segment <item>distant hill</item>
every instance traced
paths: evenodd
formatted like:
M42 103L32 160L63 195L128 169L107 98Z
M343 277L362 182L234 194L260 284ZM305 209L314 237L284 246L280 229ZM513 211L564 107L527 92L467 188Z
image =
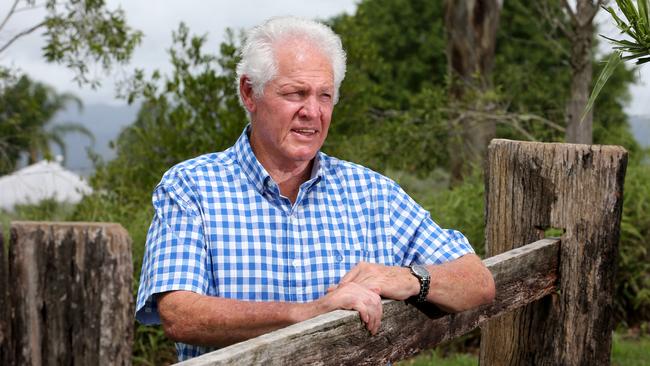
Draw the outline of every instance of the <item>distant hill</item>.
M643 147L650 147L650 115L643 116L630 116L630 123L633 134L639 143Z
M81 112L71 106L68 110L60 112L54 119L54 124L69 122L80 123L92 132L96 138L94 146L87 137L81 134L73 133L66 135L64 141L67 148L67 158L63 165L73 171L84 176L90 176L94 170L92 163L85 149L90 148L106 160L112 159L116 152L109 147L110 141L115 140L123 128L134 123L139 107L126 105L121 106L99 105L86 105Z

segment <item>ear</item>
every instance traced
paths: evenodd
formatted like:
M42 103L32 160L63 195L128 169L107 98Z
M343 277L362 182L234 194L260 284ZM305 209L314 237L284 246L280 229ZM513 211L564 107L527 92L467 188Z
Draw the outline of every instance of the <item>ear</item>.
M251 82L249 78L244 74L239 80L240 90L240 94L244 105L249 113L254 113L256 109L256 102Z

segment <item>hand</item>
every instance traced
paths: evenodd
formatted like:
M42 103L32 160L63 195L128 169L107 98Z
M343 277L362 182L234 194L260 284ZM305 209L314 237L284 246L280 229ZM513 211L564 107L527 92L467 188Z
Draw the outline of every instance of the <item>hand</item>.
M381 302L381 298L375 290L366 288L355 283L346 283L330 288L325 296L316 301L325 306L327 311L339 309L354 310L358 311L361 319L365 323L366 327L372 335L376 334L380 327L383 310Z
M396 266L387 266L379 264L360 262L342 278L339 286L350 283L355 283L372 290L384 297L396 300L404 300L419 293L420 288L420 284L417 278L411 273L409 268Z

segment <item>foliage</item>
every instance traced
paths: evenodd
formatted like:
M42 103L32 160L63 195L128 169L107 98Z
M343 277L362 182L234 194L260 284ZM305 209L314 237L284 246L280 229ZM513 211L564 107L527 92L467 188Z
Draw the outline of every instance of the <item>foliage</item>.
M612 362L612 366L642 366L650 364L650 337L648 334L632 337L616 332L613 335Z
M442 366L474 366L478 364L478 358L474 355L463 353L456 353L445 357L440 351L434 349L422 352L421 354L416 357L396 363L399 366L427 366L431 365Z
M130 84L124 86L123 92L129 101L142 100L142 104L135 122L121 133L115 144L117 158L100 170L94 182L114 191L120 196L148 197L163 173L176 163L208 152L223 150L234 143L246 124L246 118L237 98L234 80L234 70L237 60L235 56L236 48L231 34L226 42L221 45L221 55L206 54L203 49L206 40L206 36L190 36L188 28L182 24L173 36L174 45L169 51L173 69L171 74L163 76L159 71L154 71L148 80L142 71L137 71ZM137 188L131 183L138 181Z
M15 0L8 12L3 16L3 20L0 24L0 31L17 12L27 10L35 10L44 6L46 13L45 18L12 36L4 36L0 38L9 40L0 43L0 55L16 41L25 36L43 28L46 44L43 49L43 56L49 62L53 62L65 65L75 73L75 80L80 83L89 83L94 86L99 85L99 80L89 78L89 64L99 63L105 71L110 70L112 63L123 64L128 62L134 49L140 42L143 33L134 30L126 23L125 14L121 9L111 10L107 8L104 0L47 0L43 3L38 3L34 0Z
M178 359L173 343L165 337L163 330L160 326L143 326L139 324L135 324L135 340L133 348L133 365L151 366L176 363Z
M638 161L643 155L640 146L633 136L628 122L628 118L623 108L630 100L630 95L628 89L629 85L635 81L634 71L624 65L619 65L612 73L609 81L602 91L598 98L594 108L594 119L593 140L595 144L600 144L619 145L625 147L630 154L631 161ZM594 74L598 74L605 66L603 62L596 62L594 65ZM597 81L592 79L592 87ZM606 54L603 59L609 58Z
M611 6L606 8L614 20L621 33L631 37L631 41L622 39L620 40L605 37L615 44L614 48L620 52L623 60L636 60L636 64L642 64L650 61L650 0L636 0L637 6L635 7L633 0L616 0L617 6L623 14L626 20L621 19L616 12ZM622 53L629 54L623 57Z
M65 145L63 141L63 135L72 132L81 133L92 139L93 137L89 130L79 124L71 123L59 124L55 126L48 126L55 114L71 103L75 103L81 109L81 101L75 96L69 93L59 94L52 88L41 83L32 81L29 77L23 75L13 84L0 93L0 174L5 174L13 171L21 154L28 154L29 163L34 163L40 158L53 159L50 143L57 144L65 156Z
M512 0L503 2L495 54L494 83L504 96L503 100L510 112L538 115L559 125L565 126L564 118L566 103L569 95L570 75L571 71L567 61L569 45L569 41L559 28L542 16L543 12L552 13L557 22L564 23L568 22L562 11L560 2L556 1L543 2L549 9L540 9L541 4L518 0ZM561 141L564 133L532 120L522 122L521 126L539 141ZM499 124L497 132L498 137L516 139L527 139L507 124Z
M623 211L621 227L621 238L619 246L619 256L616 283L615 310L616 319L631 325L650 319L650 243L648 239L650 235L650 166L639 163L633 164L628 167L625 183Z
M437 177L433 176L428 179L418 181L415 177L393 176L412 197L431 213L433 220L443 228L453 228L462 232L468 239L480 257L484 255L484 201L484 181L480 168L475 167L470 175L461 184L449 189L444 188L433 190L436 181L447 179L439 173Z
M8 245L10 237L10 225L11 221L65 221L74 210L74 205L65 203L59 203L53 199L46 199L36 204L16 205L12 211L0 210L0 231L3 237L5 245L5 250L8 250Z
M642 64L650 61L650 18L649 14L650 4L650 0L637 0L636 8L632 0L616 0L617 6L623 14L626 20L619 17L613 7L606 7L605 10L609 12L622 34L629 36L632 40L619 39L619 40L601 36L611 41L614 45L615 52L610 56L598 78L590 96L586 107L582 117L592 108L600 92L611 76L612 72L624 61L636 59L636 64Z
M446 164L447 156L445 141L447 132L446 121L441 109L446 103L445 82L446 66L442 3L438 2L397 0L367 0L360 2L355 15L341 15L330 21L334 29L341 37L348 56L348 72L341 88L341 99L335 110L333 120L324 150L333 155L360 163L380 171L391 169L425 174L437 166Z

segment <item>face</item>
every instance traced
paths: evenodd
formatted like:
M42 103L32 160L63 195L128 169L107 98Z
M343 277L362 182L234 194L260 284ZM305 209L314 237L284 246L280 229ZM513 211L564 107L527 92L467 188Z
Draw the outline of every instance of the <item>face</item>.
M291 169L308 163L316 154L323 144L327 135L333 108L334 83L331 63L327 57L317 49L303 41L291 41L280 44L276 48L276 58L278 65L278 75L266 84L263 96L244 98L252 119L251 145L257 157L266 168Z

